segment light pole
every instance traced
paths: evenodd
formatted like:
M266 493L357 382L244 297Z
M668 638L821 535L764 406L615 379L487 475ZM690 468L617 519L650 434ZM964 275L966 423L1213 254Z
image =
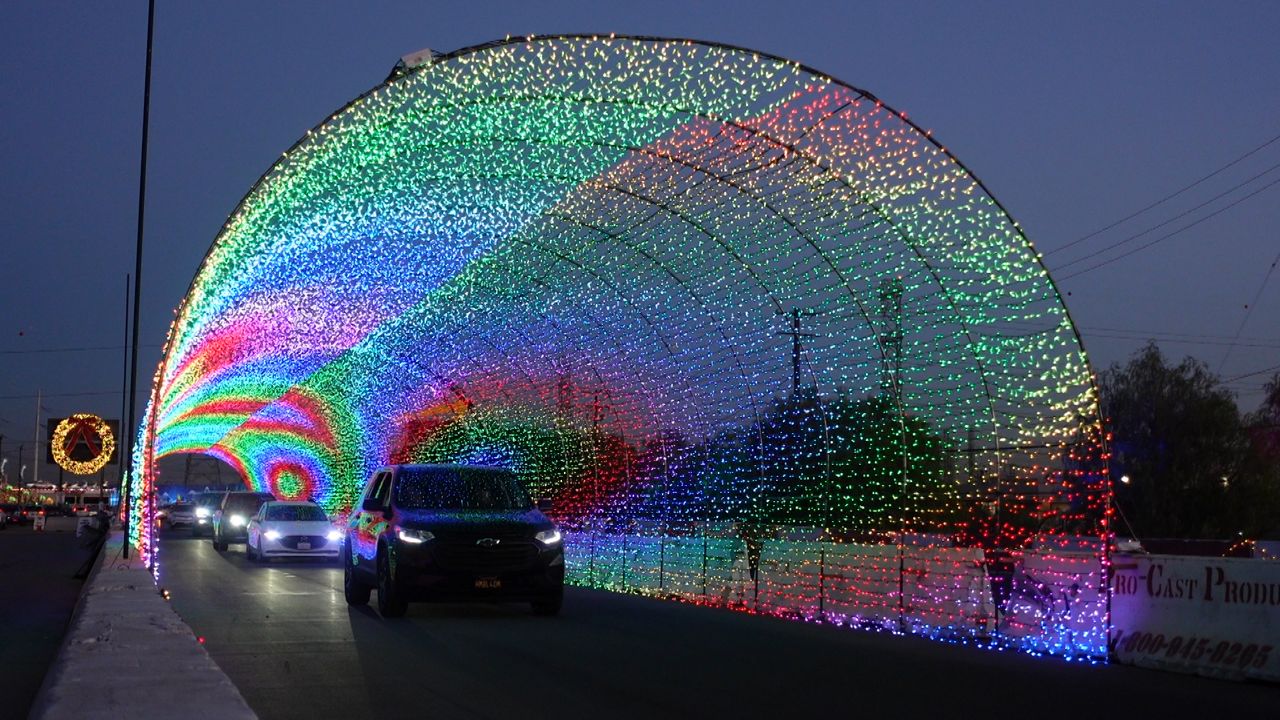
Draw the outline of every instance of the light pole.
M140 291L142 280L142 272L148 145L150 95L152 74L152 58L155 0L148 0L148 15L140 167L133 296L133 311L130 350L130 366L127 422L123 431L125 451L122 461L131 460L136 412L136 392L139 337ZM128 558L132 498L129 491L129 482L122 482L121 503L124 510L123 522L125 536L122 549L122 557Z

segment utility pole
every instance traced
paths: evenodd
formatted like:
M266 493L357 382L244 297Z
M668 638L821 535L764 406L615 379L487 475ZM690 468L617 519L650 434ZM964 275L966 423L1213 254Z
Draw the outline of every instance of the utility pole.
M127 398L128 418L124 431L126 452L124 457L131 460L136 412L137 364L138 359L140 294L143 252L149 121L155 0L148 0L148 14L143 113L135 258L132 329L129 393ZM122 546L122 556L127 560L129 552L130 519L131 513L128 483L124 483L121 492L124 522L125 540Z
M35 447L33 458L34 471L33 476L33 483L39 483L39 470L41 463L39 455L40 443L39 438L41 402L42 398L42 389L37 390L35 422L33 435Z
M792 337L792 397L798 399L801 382L801 374L802 342L801 337L816 337L816 333L806 333L800 331L800 319L802 312L799 308L793 308L790 312L791 320L791 331L778 331L775 335ZM807 310L802 314L809 315L814 315L813 310Z
M900 277L882 279L878 291L882 319L888 329L880 334L880 343L884 361L882 369L882 393L892 401L897 415L900 433L899 441L902 473L899 496L896 506L899 516L898 567L898 599L899 631L906 631L905 580L905 548L902 537L906 530L906 499L909 465L906 443L907 439L901 375L903 334L902 329L902 307L903 283Z
M901 278L894 277L883 280L880 284L879 295L881 306L881 315L888 329L880 335L881 348L885 356L885 364L882 370L882 389L891 395L900 407L902 398L901 377L903 341L902 320L902 307L903 285Z
M131 286L131 276L127 272L124 298L122 375L121 410L118 419L118 434L116 452L118 475L117 491L123 498L126 462L130 456L126 450L127 446L127 435L131 429L125 422L128 405L128 398L130 327L129 317Z

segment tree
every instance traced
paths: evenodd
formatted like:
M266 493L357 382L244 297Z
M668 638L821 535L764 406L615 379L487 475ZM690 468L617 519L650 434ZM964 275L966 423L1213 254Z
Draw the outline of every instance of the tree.
M1219 538L1256 535L1275 523L1273 510L1280 506L1280 488L1268 463L1258 453L1230 391L1199 361L1188 357L1176 366L1169 365L1155 343L1150 343L1137 352L1125 366L1113 365L1101 378L1103 410L1113 434L1113 478L1129 477L1115 486L1117 502L1140 536Z
M1280 539L1280 373L1276 373L1264 387L1265 393L1264 399L1258 410L1247 417L1246 423L1251 442L1251 466L1245 478L1248 482L1241 485L1240 512L1257 531L1249 535L1262 539L1275 540Z

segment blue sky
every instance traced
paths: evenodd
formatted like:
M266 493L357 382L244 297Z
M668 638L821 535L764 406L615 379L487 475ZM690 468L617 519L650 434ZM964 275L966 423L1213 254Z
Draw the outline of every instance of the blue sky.
M988 185L1047 257L1097 368L1122 360L1151 336L1174 358L1194 354L1228 379L1280 364L1280 269L1262 286L1268 267L1280 252L1280 184L1280 140L1155 208L1058 253L1053 251L1161 199L1280 135L1280 55L1273 30L1280 26L1280 3L1165 3L657 2L645 3L239 2L159 2L156 30L140 374L144 394L170 319L208 245L235 204L282 151L336 108L380 82L400 55L424 47L447 50L513 34L610 31L715 40L788 56L876 94L933 132ZM119 416L124 276L133 266L146 3L12 2L0 5L0 196L4 203L0 299L0 426L6 456L32 435L36 389L46 392L45 413L95 412ZM1243 408L1256 407L1267 372L1233 382ZM1070 274L1199 220L1203 221L1148 248L1081 275ZM1066 263L1168 222L1088 262ZM1238 184L1240 189L1178 217ZM107 348L41 353L56 348Z

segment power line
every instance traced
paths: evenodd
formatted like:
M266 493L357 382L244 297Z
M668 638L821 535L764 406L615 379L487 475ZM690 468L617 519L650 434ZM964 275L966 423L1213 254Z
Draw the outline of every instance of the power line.
M1058 279L1064 281L1092 271L1122 259L1171 238L1220 214L1280 183L1280 178L1221 208L1182 227L1131 250Z
M76 397L91 396L114 395L120 395L120 390L114 390L110 391L99 391L64 393L42 393L40 397ZM0 400L32 399L38 396L34 394L28 394L26 395L8 395L0 396Z
M1063 246L1050 251L1045 255L1051 255L1069 248L1098 235L1142 214L1178 196L1226 170L1280 140L1280 134L1270 139L1210 173L1142 208L1101 228L1070 242Z
M1222 382L1229 383L1267 373L1275 371L1280 371L1280 365L1275 365L1270 367L1260 370L1236 376L1227 379Z
M94 351L116 351L125 349L125 345L116 345L112 346L86 346L55 348L45 348L14 350L0 350L0 355L10 355L52 353L85 352ZM139 346L151 348L156 347L162 347L158 344L147 344Z
M1241 347L1271 349L1280 349L1280 343L1250 343L1246 342L1234 343L1227 340L1192 339L1188 338L1166 337L1153 334L1130 334L1086 332L1088 336L1092 338L1130 340L1154 340L1164 343L1214 346L1227 347L1234 345Z
M1060 265L1056 269L1060 270L1105 253L1113 249L1130 242L1195 212L1228 195L1262 177L1280 168L1280 162L1245 180L1193 207L1169 218L1164 221L1102 248Z
M1253 297L1251 302L1247 305L1245 314L1236 330L1236 335L1232 342L1224 353L1223 357L1219 364L1218 372L1221 372L1237 343L1236 342L1244 328L1253 310L1256 306L1271 276L1280 260L1280 253L1278 253L1268 268L1263 279Z
M1151 330L1079 325L1081 331L1138 334L1186 338L1229 341L1233 338L1229 335L1224 335L1193 333L1187 333ZM1238 339L1259 343L1280 345L1280 337L1273 337L1243 336Z

